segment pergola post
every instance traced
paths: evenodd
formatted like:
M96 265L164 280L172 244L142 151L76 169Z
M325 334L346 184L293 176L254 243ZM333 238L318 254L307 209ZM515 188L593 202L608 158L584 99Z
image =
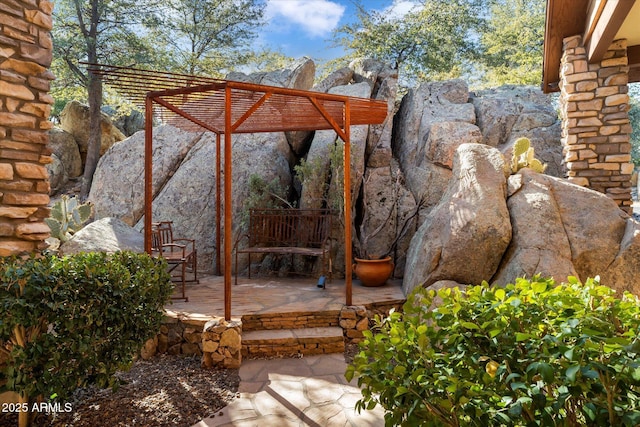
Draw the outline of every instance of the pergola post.
M145 99L145 139L144 162L144 204L145 208L144 231L144 243L145 251L150 255L152 251L151 242L152 206L153 197L152 174L152 164L153 148L152 143L153 133L152 129L153 123L153 99L148 93Z
M232 267L231 258L232 247L231 243L232 229L232 200L231 196L232 188L232 146L231 136L232 132L231 113L231 89L228 85L225 89L225 125L224 130L225 134L224 141L224 235L224 289L225 311L225 320L229 321L231 318L231 271Z
M351 307L352 303L352 232L351 185L351 170L350 123L350 105L348 99L344 103L344 125L345 141L343 153L344 185L344 190L345 242L345 279L346 305Z
M216 263L215 270L218 277L221 273L221 200L221 141L220 134L216 132L216 240L215 244L216 250Z

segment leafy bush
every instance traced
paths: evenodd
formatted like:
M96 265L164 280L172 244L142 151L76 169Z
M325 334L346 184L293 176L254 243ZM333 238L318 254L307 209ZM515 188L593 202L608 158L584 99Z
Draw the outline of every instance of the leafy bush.
M359 352L345 374L350 381L356 374L364 397L356 404L359 410L380 404L386 411L386 424L390 426L444 425L493 426L640 426L640 301L630 293L616 299L615 292L590 278L583 286L575 277L568 278L569 284L554 286L553 280L536 276L531 280L520 279L504 288L483 285L468 288L463 292L457 289L443 289L436 292L419 288L410 295L404 307L404 314L393 312L386 318L376 320L378 333L366 332ZM436 308L431 307L437 295L443 302Z
M7 363L0 366L0 389L15 391L24 399L55 395L64 398L77 388L93 382L101 387L116 385L113 375L117 370L128 366L145 341L157 334L163 315L163 308L173 290L165 261L154 259L145 254L121 252L110 255L99 253L80 254L63 258L48 256L23 260L16 258L0 258L0 353L4 353Z

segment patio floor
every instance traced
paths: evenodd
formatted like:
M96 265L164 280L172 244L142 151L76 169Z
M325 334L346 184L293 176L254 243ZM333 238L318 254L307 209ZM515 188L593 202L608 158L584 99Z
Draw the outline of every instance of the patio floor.
M317 279L293 277L282 278L278 277L258 277L254 278L238 277L238 285L232 285L231 292L232 296L231 311L232 318L250 314L282 313L339 310L344 306L346 298L344 281L335 279L327 283L325 289L317 287ZM199 284L187 284L186 295L190 301L174 300L166 308L167 314L175 318L195 320L207 320L212 317L224 317L224 278L220 276L206 276L201 278ZM364 287L358 280L354 280L352 287L352 305L382 305L403 302L405 299L400 280L389 280L385 285L378 287Z

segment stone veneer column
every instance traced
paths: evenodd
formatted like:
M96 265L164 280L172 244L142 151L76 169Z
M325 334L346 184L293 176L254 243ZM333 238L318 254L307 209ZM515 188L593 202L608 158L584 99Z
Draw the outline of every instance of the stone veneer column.
M52 45L51 36L53 3L45 0L2 0L0 11L0 256L31 252L45 247L44 239L49 236L49 228L43 221L49 214L49 189L48 175L45 165L51 162L47 131L53 126L48 119L53 98L49 94L50 82L54 77L48 69L52 59Z
M626 40L618 40L613 43L600 63L588 64L586 52L581 36L574 36L563 39L563 54L560 73L560 106L562 118L562 141L569 180L576 184L600 191L616 201L624 211L631 214L631 176L632 172L630 136L632 131L629 118L628 71L627 44Z

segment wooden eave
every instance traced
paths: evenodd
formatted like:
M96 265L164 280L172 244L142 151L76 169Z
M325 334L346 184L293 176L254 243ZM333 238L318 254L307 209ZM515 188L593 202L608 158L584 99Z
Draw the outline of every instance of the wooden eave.
M581 35L586 48L589 63L599 63L611 44L635 3L635 0L547 0L543 61L543 75L542 88L545 93L558 91L560 68L562 53L563 39L570 36ZM629 72L629 82L640 82L640 45L628 46Z

